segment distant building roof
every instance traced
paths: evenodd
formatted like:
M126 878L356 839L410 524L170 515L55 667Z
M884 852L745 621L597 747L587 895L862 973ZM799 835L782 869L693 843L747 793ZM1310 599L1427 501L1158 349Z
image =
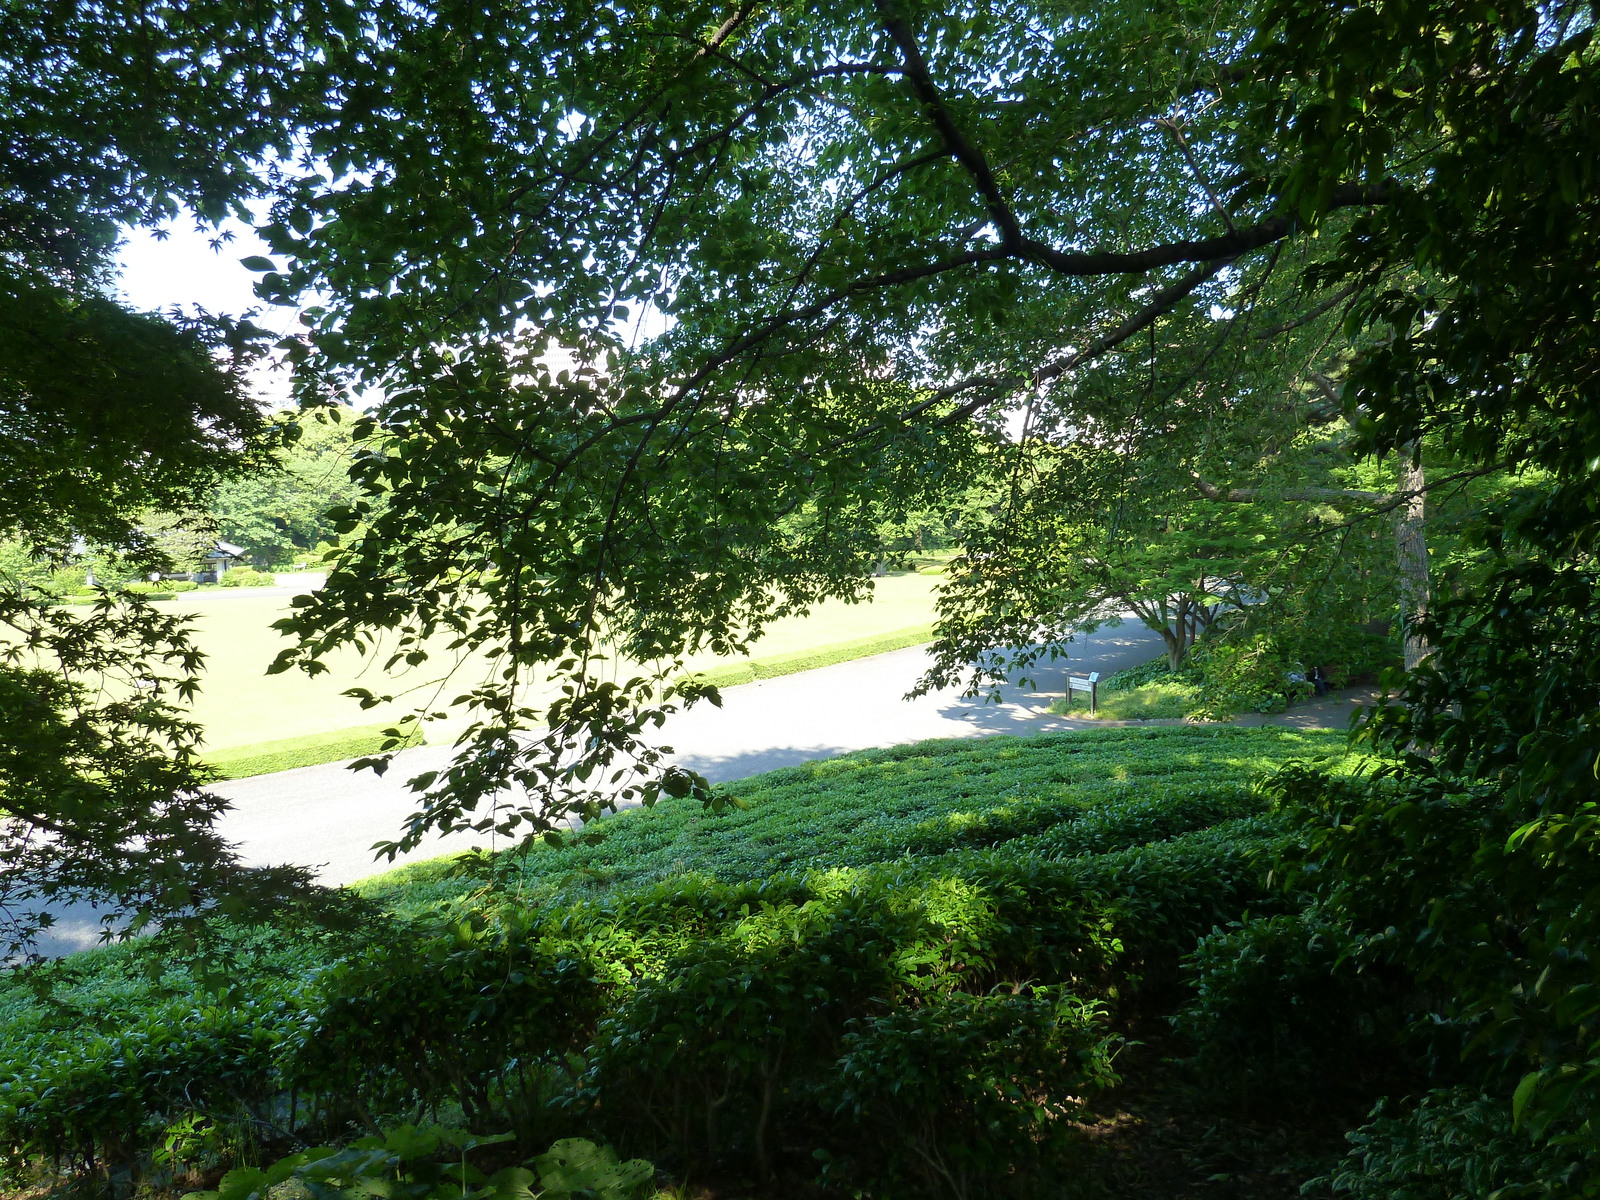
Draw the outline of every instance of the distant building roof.
M228 557L239 557L246 554L245 548L218 539L216 547L207 557L213 559Z

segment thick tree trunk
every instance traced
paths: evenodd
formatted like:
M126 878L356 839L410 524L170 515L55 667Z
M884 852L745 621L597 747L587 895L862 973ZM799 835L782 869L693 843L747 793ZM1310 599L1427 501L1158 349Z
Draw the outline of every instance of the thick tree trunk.
M1181 635L1168 629L1162 631L1167 653L1169 670L1175 672L1180 669L1187 654L1187 646Z
M1179 601L1172 629L1164 633L1170 671L1175 672L1179 671L1186 660L1194 638L1194 630L1189 601Z
M1407 671L1412 670L1426 658L1431 649L1426 640L1416 629L1416 622L1427 614L1430 596L1429 567L1425 530L1425 497L1422 490L1425 482L1419 447L1413 442L1404 448L1398 490L1409 497L1397 511L1395 531L1397 561L1399 572L1399 596L1404 643L1404 660Z

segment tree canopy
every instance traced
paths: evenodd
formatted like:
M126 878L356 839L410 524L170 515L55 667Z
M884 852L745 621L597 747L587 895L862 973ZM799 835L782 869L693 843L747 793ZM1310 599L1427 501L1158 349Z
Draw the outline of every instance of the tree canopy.
M1357 451L1386 456L1393 478L1355 489L1326 471L1310 486L1420 500L1422 455L1442 455L1457 476L1524 469L1526 488L1481 520L1477 573L1415 622L1434 648L1373 732L1409 754L1395 780L1326 809L1330 899L1355 926L1412 930L1425 968L1447 976L1541 1122L1586 1112L1600 1060L1592 1002L1562 966L1592 950L1595 726L1592 595L1600 424L1595 398L1595 15L1591 3L1109 4L1001 3L963 8L882 1L839 5L388 3L237 6L202 24L178 7L8 5L0 39L20 152L0 193L26 214L5 260L13 278L76 299L84 258L39 222L58 210L103 248L110 219L139 219L185 201L209 219L253 196L270 201L260 295L305 304L304 334L284 344L308 406L374 391L353 473L366 494L338 515L348 539L327 586L295 615L285 669L382 631L410 658L436 635L496 652L496 674L463 690L479 719L453 768L418 781L425 798L407 836L467 822L538 831L596 804L587 785L640 765L639 790L690 791L695 780L660 768L647 730L691 689L666 684L683 653L743 646L771 618L831 595L857 595L877 550L883 505L931 509L997 471L1012 480L1024 541L1047 549L1087 527L1047 503L1073 480L1073 455L1121 456L1142 469L1094 471L1099 510L1158 517L1185 477L1200 498L1227 505L1247 493L1312 505L1298 450L1277 479L1261 442L1336 407ZM1003 557L977 558L947 617L946 662L1054 615L1027 610L1050 593L990 571ZM1252 515L1202 523L1231 585ZM1438 893L1464 858L1482 865L1484 890L1440 917ZM521 684L552 667L569 685L549 706L528 706ZM609 649L663 664L657 678L609 679ZM226 425L194 407L178 446ZM488 810L515 783L530 801Z

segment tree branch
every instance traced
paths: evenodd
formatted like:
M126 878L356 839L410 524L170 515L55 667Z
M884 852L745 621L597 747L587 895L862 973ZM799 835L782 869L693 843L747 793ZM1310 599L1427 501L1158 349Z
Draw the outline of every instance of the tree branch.
M905 76L952 157L965 168L975 181L1004 245L1018 248L1024 241L1020 224L1000 187L986 158L956 124L945 104L909 27L895 11L891 0L876 0L883 28L899 48L905 67Z
M916 416L939 402L976 387L992 387L993 393L969 402L940 420L940 424L950 424L965 419L995 401L1002 393L1049 381L1102 356L1145 329L1198 287L1213 278L1232 260L1225 259L1204 264L1160 290L1144 308L1082 349L1037 369L1026 376L992 376L969 379L937 390L906 413L907 418Z
M1163 117L1156 120L1155 124L1170 131L1196 180L1205 192L1213 208L1221 218L1229 232L1236 232L1236 227L1226 207L1206 176L1182 131L1180 124L1174 117Z
M691 61L693 62L704 56L717 52L726 41L738 28L754 9L755 4L741 4L733 12L705 43L700 45Z
M1350 297L1358 290L1354 283L1343 288L1299 316L1261 331L1254 335L1256 341L1265 341L1309 323Z
M1044 265L1057 273L1074 276L1134 273L1185 262L1201 262L1234 257L1283 239L1295 232L1299 225L1297 218L1279 216L1212 238L1173 242L1136 251L1065 252L1032 239L1023 239L1017 256ZM1386 184L1370 186L1348 184L1335 188L1328 203L1328 209L1375 206L1392 202L1397 190Z

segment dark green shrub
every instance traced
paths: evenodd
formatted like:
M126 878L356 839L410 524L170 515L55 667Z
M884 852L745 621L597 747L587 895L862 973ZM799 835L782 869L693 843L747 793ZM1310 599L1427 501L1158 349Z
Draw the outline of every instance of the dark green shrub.
M1266 816L1240 818L1154 843L1065 861L1060 865L1072 873L1073 886L1082 896L1095 897L1120 951L1119 968L1124 987L1158 994L1177 983L1181 961L1208 932L1238 919L1245 913L1282 904L1280 894L1266 884L1269 855L1283 834L1278 819Z
M933 998L921 1006L853 1021L843 1038L842 1053L830 1086L837 1090L836 1112L845 1119L837 1146L826 1155L826 1179L862 1188L875 1197L982 1196L1014 1194L1060 1195L1059 1165L1076 1132L1067 1122L1082 1115L1083 1096L1116 1082L1109 1067L1114 1040L1104 1032L1102 1011L1094 1004L1041 989L1032 993L977 996L959 993Z
M415 1104L436 1112L442 1101L458 1103L470 1123L481 1123L505 1091L532 1088L540 1071L586 1043L608 997L590 962L539 941L518 921L466 921L435 935L407 931L333 965L319 975L307 1004L312 1014L289 1049L289 1075L296 1087L348 1097L372 1113L395 1112Z
M1170 670L1167 657L1164 653L1146 662L1116 672L1100 682L1099 691L1103 694L1132 690L1151 683L1177 682L1193 683L1198 681L1198 673L1191 668L1185 667L1176 672Z
M682 1166L749 1165L765 1179L773 1171L773 1131L782 1127L793 1140L796 1126L817 1126L816 1092L836 1061L846 1021L875 1007L893 1004L908 990L906 965L896 959L921 929L917 916L851 900L836 905L768 910L740 938L713 941L670 962L661 978L643 981L600 1026L593 1046L587 1093L604 1125L620 1136L641 1138L677 1155Z
M1355 1096L1368 1103L1381 1085L1406 1083L1408 1056L1402 1044L1409 1017L1403 976L1385 964L1363 964L1353 955L1350 935L1316 908L1234 923L1203 938L1185 965L1195 996L1174 1018L1176 1026L1194 1045L1192 1064L1201 1087L1244 1109L1333 1108Z
M1475 1088L1457 1088L1430 1091L1408 1109L1387 1100L1379 1102L1367 1124L1347 1136L1352 1148L1329 1176L1316 1182L1355 1200L1458 1200L1464 1196L1493 1200L1541 1200L1595 1195L1600 1189L1600 1165L1593 1144L1536 1139L1526 1130L1516 1130L1507 1099L1480 1094Z
M201 1117L210 1122L232 1125L247 1142L279 1086L276 1065L280 1046L299 1018L288 996L264 986L253 994L219 1006L170 1003L125 1016L113 1034L80 1029L54 1034L39 1032L20 1044L12 1043L5 1079L0 1084L0 1139L12 1161L34 1155L84 1168L105 1169L135 1165L148 1145L160 1142L164 1131Z
M272 586L276 584L275 576L270 572L257 571L246 567L233 567L223 573L218 581L219 586L232 588L241 587Z

